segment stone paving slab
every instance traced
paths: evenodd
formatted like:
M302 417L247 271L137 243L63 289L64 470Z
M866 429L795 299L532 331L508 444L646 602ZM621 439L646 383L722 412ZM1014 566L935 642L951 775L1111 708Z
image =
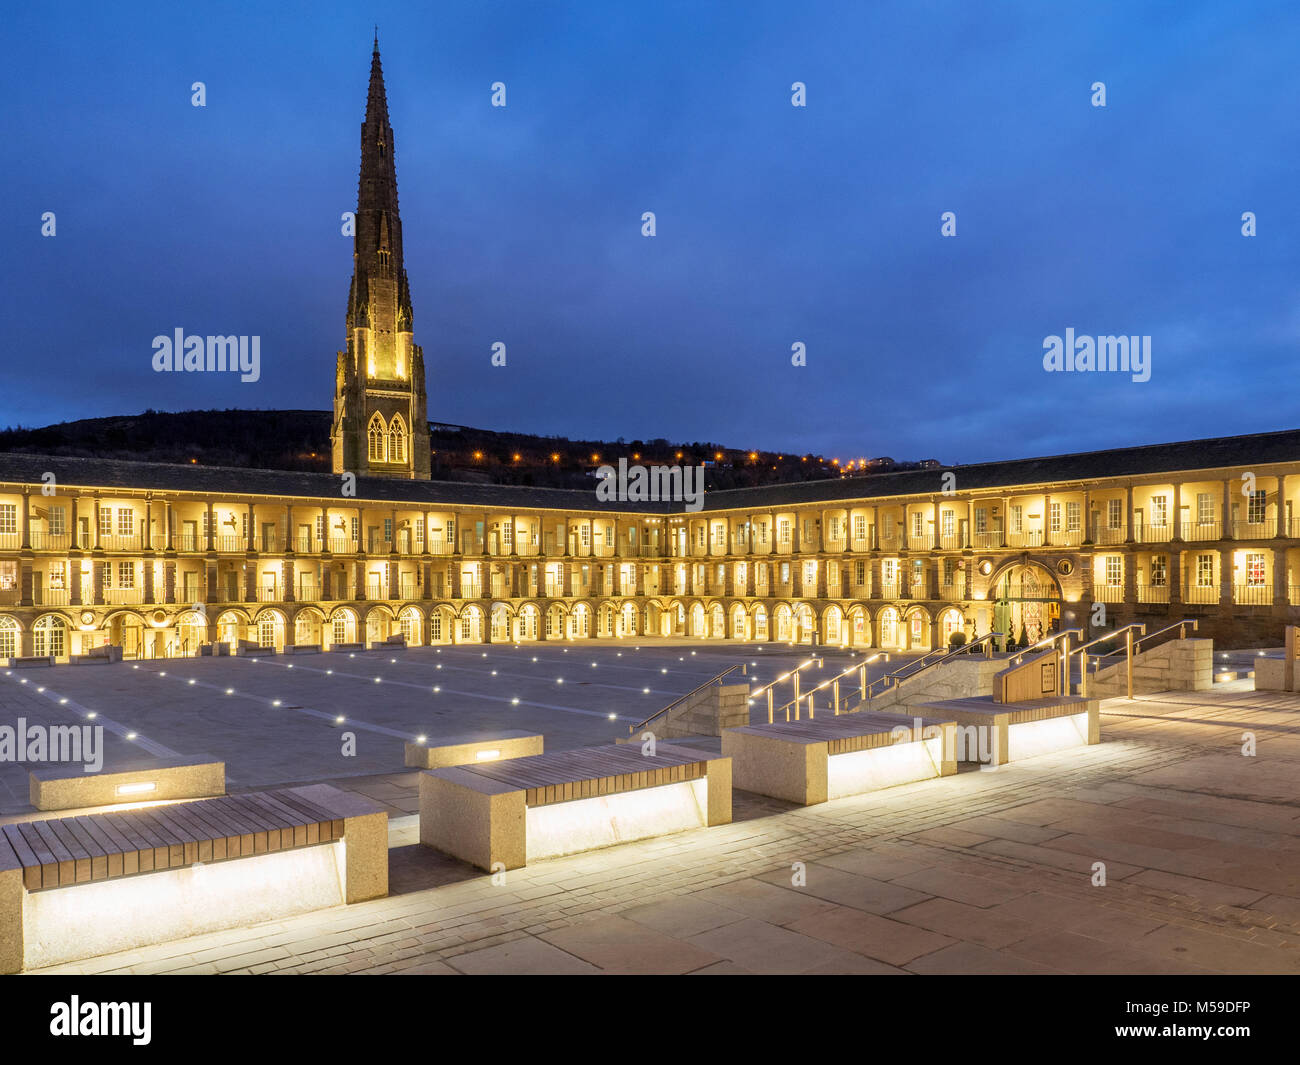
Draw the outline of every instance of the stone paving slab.
M1277 780L1300 778L1300 753L1289 732L1300 724L1300 697L1224 690L1104 702L1102 744L982 772L970 771L803 809L737 791L734 823L536 864L509 874L502 885L454 860L409 843L391 849L391 897L60 967L62 972L689 972L702 974L871 972L1092 973L1300 973L1300 794L1277 795ZM1253 762L1221 738L1226 730L1254 729L1261 738ZM1106 886L1093 885L1093 863L1106 864Z

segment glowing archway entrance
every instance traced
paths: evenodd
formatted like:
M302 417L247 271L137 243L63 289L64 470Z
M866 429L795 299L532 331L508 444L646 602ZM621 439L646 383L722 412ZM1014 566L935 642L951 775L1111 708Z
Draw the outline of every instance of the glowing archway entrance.
M1060 588L1051 572L1040 563L1014 563L996 578L993 617L993 630L1005 634L1020 643L1022 634L1026 642L1031 644L1059 628L1062 601Z

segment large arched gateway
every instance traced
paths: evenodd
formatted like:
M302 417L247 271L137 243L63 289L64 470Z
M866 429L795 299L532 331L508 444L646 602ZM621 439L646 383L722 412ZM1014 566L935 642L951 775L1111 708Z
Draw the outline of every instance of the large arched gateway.
M1030 644L1059 628L1062 597L1059 583L1047 567L1037 562L1027 561L1012 564L993 576L993 631L1004 633L1017 641L1023 635Z

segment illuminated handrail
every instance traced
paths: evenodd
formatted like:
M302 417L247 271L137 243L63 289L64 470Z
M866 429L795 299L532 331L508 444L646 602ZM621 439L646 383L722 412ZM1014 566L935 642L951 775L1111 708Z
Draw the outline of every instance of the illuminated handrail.
M1009 661L1009 665L1017 665L1021 663L1026 655L1041 647L1067 639L1070 635L1084 636L1083 630L1075 628L1053 633L1015 653L1015 657Z
M641 729L708 687L719 683L730 674L739 669L743 674L747 673L747 663L738 663L729 667L713 677L707 680L691 691L679 697L662 709L653 714L638 724L629 726L629 734L634 734Z
M1186 626L1190 625L1193 631L1198 631L1198 620L1193 618L1185 618L1152 633L1144 636L1140 639L1135 641L1133 646L1136 654L1139 645L1175 629L1179 630L1178 639L1184 639Z
M867 689L866 674L867 665L880 659L889 660L888 652L879 652L847 668L839 674L822 682L805 694L809 700L809 718L813 716L813 697L815 693L828 687L832 688L834 713L839 715L839 683L842 678L855 673L859 675L859 681L862 692ZM799 721L799 705L805 695L798 693L786 704L774 709L769 696L768 722L773 723L775 715L785 712L786 720L790 720L790 708L794 707L794 719Z
M859 709L870 701L874 696L874 690L879 686L882 691L898 685L933 667L944 663L959 656L969 654L982 645L986 656L991 658L993 646L991 640L1005 637L1006 633L990 632L954 650L937 649L920 658L904 664L900 669L885 674L865 687L860 694L857 705ZM937 654L942 654L940 658L928 662L925 660ZM846 707L841 713L854 711L850 708Z

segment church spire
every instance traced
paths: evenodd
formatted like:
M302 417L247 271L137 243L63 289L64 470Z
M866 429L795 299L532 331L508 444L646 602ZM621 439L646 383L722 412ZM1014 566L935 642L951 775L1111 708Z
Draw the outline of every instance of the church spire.
M353 272L346 315L348 351L340 352L336 380L334 439L335 470L394 476L429 477L429 452L422 350L413 341L413 315L404 261L395 167L394 135L390 123L376 27L365 115L361 128L361 156L354 230Z

